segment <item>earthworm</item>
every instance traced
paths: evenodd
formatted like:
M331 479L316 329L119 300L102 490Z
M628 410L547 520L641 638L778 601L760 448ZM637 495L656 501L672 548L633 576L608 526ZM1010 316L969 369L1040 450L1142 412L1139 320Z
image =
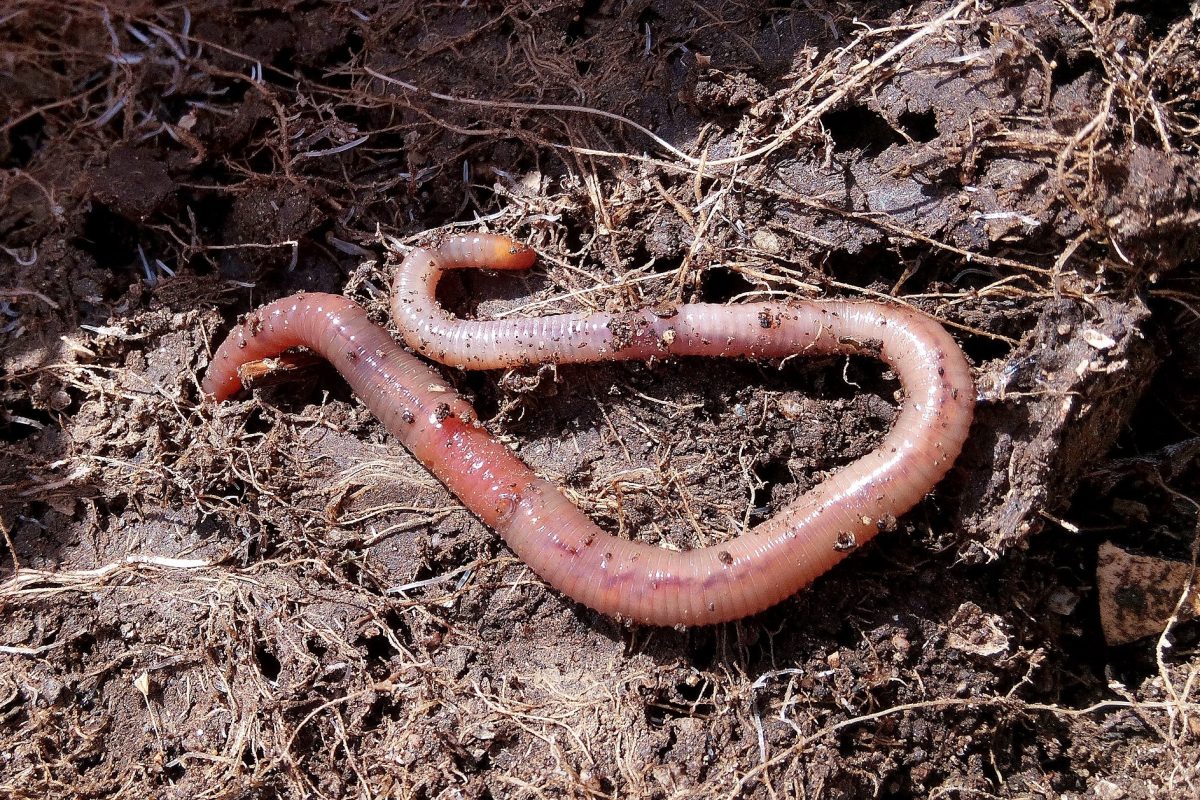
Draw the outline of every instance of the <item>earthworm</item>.
M238 366L303 344L331 361L386 428L544 580L571 598L612 616L655 625L695 625L728 621L759 612L798 592L910 509L944 476L961 450L972 420L975 389L963 351L936 321L908 308L866 301L801 301L728 305L696 303L616 314L572 314L494 321L452 319L436 302L434 291L443 268L525 269L533 264L534 251L503 236L453 237L438 247L414 249L396 272L392 311L404 340L420 353L447 364L484 369L548 362L558 363L696 356L768 358L857 354L880 358L898 374L905 395L897 421L875 450L837 472L755 528L724 544L677 552L607 534L482 427L471 405L431 368L401 348L352 301L335 295L301 294L271 303L237 326L216 353L201 388L218 401L239 390Z

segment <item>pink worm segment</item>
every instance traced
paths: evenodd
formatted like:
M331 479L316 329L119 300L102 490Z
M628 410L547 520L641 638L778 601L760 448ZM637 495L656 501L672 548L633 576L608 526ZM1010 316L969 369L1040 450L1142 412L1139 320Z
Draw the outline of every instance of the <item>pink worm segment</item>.
M473 512L497 532L533 570L566 595L601 612L655 625L708 624L740 618L761 611L796 593L909 510L943 477L960 451L972 419L975 390L966 359L951 337L934 320L908 309L869 302L806 301L736 305L686 304L666 311L554 316L485 322L454 320L437 304L433 293L443 268L523 269L533 265L533 251L502 236L454 237L435 249L415 249L396 272L393 314L407 343L428 357L466 368L489 369L547 362L566 363L687 355L768 358L796 355L866 354L881 359L896 371L907 394L896 424L874 451L836 473L753 530L725 544L680 553L607 534L481 427L473 409L436 372L402 349L353 302L335 295L302 294L271 303L240 324L218 349L202 386L217 401L239 390L238 366L301 344L329 359L383 424Z

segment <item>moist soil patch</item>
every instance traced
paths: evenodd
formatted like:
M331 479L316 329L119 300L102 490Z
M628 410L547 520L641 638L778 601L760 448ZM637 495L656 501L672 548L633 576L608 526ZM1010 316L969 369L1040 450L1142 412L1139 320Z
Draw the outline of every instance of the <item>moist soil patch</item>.
M1095 571L1102 546L1195 565L1200 368L1200 15L1195 4L1053 0L997 3L377 2L9 3L0 10L0 792L4 797L325 798L1196 797L1200 792L1199 627L1177 615L1155 636L1111 647L1103 638ZM456 315L480 318L817 296L891 299L942 319L971 359L980 396L976 423L954 470L915 510L812 587L766 613L732 624L682 630L624 626L550 590L389 436L329 367L314 366L218 407L202 401L198 377L239 314L300 289L348 294L386 325L389 272L410 246L475 229L507 233L536 247L541 260L528 275L451 275L439 293ZM446 373L476 404L489 429L609 531L678 550L729 540L876 445L895 417L898 382L870 359L702 360Z

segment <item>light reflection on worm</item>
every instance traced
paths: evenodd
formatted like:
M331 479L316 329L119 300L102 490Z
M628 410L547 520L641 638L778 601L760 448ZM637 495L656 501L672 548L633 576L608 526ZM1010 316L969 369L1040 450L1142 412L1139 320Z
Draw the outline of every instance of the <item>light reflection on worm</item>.
M734 305L692 304L620 314L574 314L484 322L453 319L436 303L434 291L443 268L527 269L534 261L533 251L503 236L452 237L439 247L414 249L397 271L393 299L394 318L406 343L432 359L466 368L487 369L542 363L569 363L690 356L769 358L858 354L880 358L898 374L906 395L895 425L875 450L839 471L752 530L727 543L679 553L606 533L481 427L472 407L436 372L397 345L356 303L334 294L300 294L268 304L237 326L217 351L201 386L217 402L240 390L239 366L302 345L329 359L383 424L480 519L493 528L536 573L569 597L607 614L654 625L707 624L740 618L772 606L802 589L911 508L944 476L959 453L971 423L975 391L968 364L956 343L937 322L910 309L864 301L804 301Z

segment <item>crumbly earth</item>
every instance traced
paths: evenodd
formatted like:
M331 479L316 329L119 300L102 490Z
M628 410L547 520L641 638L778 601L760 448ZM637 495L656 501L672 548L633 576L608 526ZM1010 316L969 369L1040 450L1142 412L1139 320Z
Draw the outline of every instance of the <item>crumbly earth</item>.
M1200 326L1200 9L1181 3L1039 0L998 3L458 2L6 2L0 16L0 796L18 798L779 798L1180 798L1200 795L1200 656L1194 622L1119 648L1104 646L1093 573L1102 543L1192 563L1197 552ZM919 507L809 590L754 619L692 631L624 627L550 591L387 435L328 367L311 369L218 408L201 402L197 382L211 352L239 314L298 289L346 292L386 322L388 269L410 244L477 228L512 233L543 256L529 276L462 275L446 280L442 300L464 317L819 295L897 299L944 319L976 367L981 406L956 470ZM609 530L679 549L736 536L873 446L894 417L897 382L870 361L693 362L450 373L498 435Z

